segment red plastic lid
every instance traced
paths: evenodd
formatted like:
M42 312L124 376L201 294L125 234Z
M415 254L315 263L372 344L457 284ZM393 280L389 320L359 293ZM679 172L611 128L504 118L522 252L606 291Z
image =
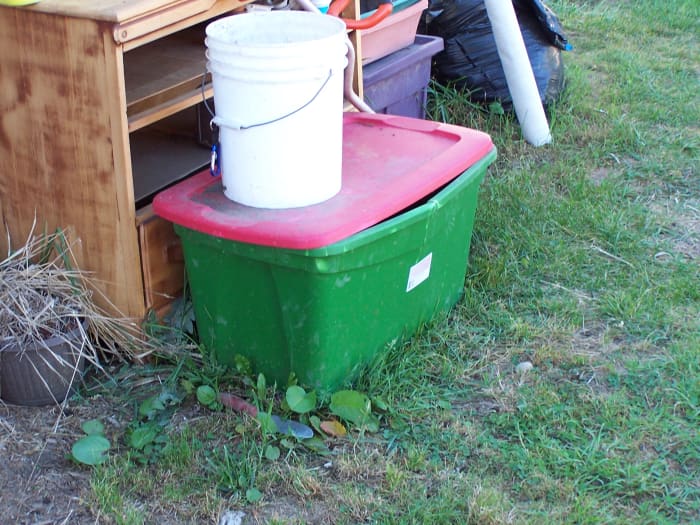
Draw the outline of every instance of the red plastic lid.
M342 189L336 196L324 202L306 207L286 209L266 209L249 207L231 201L224 195L220 178L213 178L207 169L158 194L152 203L155 213L168 220L187 228L220 238L253 244L293 249L314 249L337 242L378 223L407 208L455 178L494 149L489 135L472 129L406 117L360 113L344 113Z

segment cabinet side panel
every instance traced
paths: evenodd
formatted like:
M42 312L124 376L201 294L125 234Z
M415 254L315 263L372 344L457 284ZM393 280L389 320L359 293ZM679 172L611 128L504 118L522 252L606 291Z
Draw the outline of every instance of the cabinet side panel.
M139 317L143 314L143 298L130 167L128 163L128 138L124 105L121 55L111 40L111 25L99 22L44 14L22 9L0 8L0 108L0 210L4 227L15 247L23 242L35 221L37 231L65 228L76 238L75 251L80 267L92 273L105 297L100 300L105 307L112 303L122 314ZM0 248L7 250L7 235L1 235Z

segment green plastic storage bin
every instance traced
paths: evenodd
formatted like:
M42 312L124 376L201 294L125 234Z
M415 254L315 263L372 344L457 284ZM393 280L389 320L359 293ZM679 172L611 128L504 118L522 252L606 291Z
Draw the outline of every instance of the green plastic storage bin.
M465 170L452 175L442 173L436 180L448 179L447 183L414 201L414 206L397 210L382 221L321 247L303 249L274 246L277 241L266 239L267 245L233 240L199 222L210 219L214 209L229 206L258 218L229 236L246 237L246 230L260 230L271 221L259 218L280 212L248 209L231 204L214 205L204 190L180 191L172 188L154 201L154 211L174 221L182 243L200 340L215 352L221 362L232 365L237 354L248 359L256 372L263 372L268 380L284 385L293 371L303 386L333 391L356 376L356 372L392 341L411 336L420 325L449 310L462 295L479 186L496 153L490 141L481 141L478 160ZM372 115L349 117L370 133L365 140L367 148L377 143L367 122L379 125L386 136L400 135L400 130L416 134L445 132L445 126L411 128L418 119ZM173 212L176 199L202 208L186 217ZM441 166L439 151L424 160ZM348 141L365 152L370 151L357 143L348 132ZM216 188L203 179L212 198L221 199L210 188ZM351 177L344 178L344 186L354 186ZM332 210L337 204L329 201L324 207ZM365 165L370 155L364 157L363 165L371 172L373 167ZM401 143L408 150L414 150L410 144Z

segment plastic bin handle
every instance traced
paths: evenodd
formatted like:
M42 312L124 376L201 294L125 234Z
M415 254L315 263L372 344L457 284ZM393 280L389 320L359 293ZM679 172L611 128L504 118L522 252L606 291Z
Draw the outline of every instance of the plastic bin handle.
M345 23L347 28L353 30L361 30L368 29L375 26L390 15L393 9L393 5L391 0L387 0L378 6L374 13L368 17L358 20L356 20L341 18ZM348 6L350 0L334 0L326 13L332 16L339 16L342 11Z

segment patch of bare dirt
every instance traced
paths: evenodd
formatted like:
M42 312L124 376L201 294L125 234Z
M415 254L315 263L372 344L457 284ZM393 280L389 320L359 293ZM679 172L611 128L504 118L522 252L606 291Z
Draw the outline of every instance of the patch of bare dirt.
M612 353L620 349L620 342L608 336L609 328L602 323L594 323L582 328L574 333L571 340L571 354L582 355L591 358L596 358L600 356Z
M594 185L599 186L601 185L603 181L607 179L614 171L609 168L605 167L601 167L594 170L589 173L589 178L593 183Z
M649 203L649 209L658 216L660 221L664 226L664 233L674 252L692 260L700 261L700 200L675 196L655 199ZM662 252L656 255L657 259L662 260L667 257L671 257L673 253Z
M2 512L1 523L44 525L65 524L93 524L97 522L83 499L89 487L90 472L74 463L67 457L74 442L81 435L80 424L84 418L68 406L62 415L58 407L29 407L8 405L0 402L0 462L2 473L0 477L0 508ZM95 407L96 415L100 409Z
M280 497L275 499L269 504L263 505L247 513L242 517L241 525L264 525L273 522L287 523L291 525L302 524L331 525L337 522L336 515L324 502L317 500L310 502L306 505L300 504L298 499L291 497ZM223 520L220 517L220 524Z

